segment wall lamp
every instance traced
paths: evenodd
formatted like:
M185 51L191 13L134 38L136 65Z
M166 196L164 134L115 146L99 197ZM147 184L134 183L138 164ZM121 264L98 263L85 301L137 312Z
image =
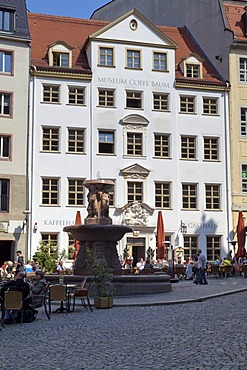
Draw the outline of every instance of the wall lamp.
M180 226L180 230L182 234L186 234L187 232L187 227L183 221L181 220Z
M215 59L220 61L221 62L222 62L222 58L221 55L217 54L215 57Z

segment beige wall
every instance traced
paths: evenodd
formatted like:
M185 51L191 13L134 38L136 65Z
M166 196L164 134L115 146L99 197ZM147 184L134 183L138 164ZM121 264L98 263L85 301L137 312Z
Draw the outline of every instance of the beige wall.
M247 138L241 137L240 132L240 107L247 107L247 83L239 83L239 57L243 56L243 57L247 58L247 49L235 49L229 54L230 62L230 79L231 83L230 100L230 116L231 160L232 195L233 225L233 229L235 232L238 219L238 211L241 210L247 214L247 194L242 193L241 174L241 168L242 164L247 164Z

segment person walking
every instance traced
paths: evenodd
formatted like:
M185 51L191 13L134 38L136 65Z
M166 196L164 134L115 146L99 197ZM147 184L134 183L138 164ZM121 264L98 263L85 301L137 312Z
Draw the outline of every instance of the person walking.
M205 273L206 269L206 259L204 255L203 256L202 252L200 248L198 251L198 266L197 264L198 271L195 280L192 282L197 285L200 284L206 285L208 284Z

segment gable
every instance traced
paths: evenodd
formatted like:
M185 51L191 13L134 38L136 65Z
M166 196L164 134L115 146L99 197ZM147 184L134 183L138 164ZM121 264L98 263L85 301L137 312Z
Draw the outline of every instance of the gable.
M147 178L150 172L151 171L143 167L136 163L121 170L120 169L120 173L124 178L139 179L143 179Z
M96 40L100 41L113 40L123 43L124 42L134 44L149 44L156 45L160 47L164 46L163 47L175 49L178 46L171 39L162 32L154 25L138 12L138 11L134 9L90 36L90 40Z

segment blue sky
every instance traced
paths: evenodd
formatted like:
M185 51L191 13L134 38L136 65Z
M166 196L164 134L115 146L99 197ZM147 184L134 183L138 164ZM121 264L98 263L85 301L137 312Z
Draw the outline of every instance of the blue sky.
M111 0L26 0L28 10L32 12L45 14L58 15L73 17L84 18L88 18L92 15L93 11L109 2Z

